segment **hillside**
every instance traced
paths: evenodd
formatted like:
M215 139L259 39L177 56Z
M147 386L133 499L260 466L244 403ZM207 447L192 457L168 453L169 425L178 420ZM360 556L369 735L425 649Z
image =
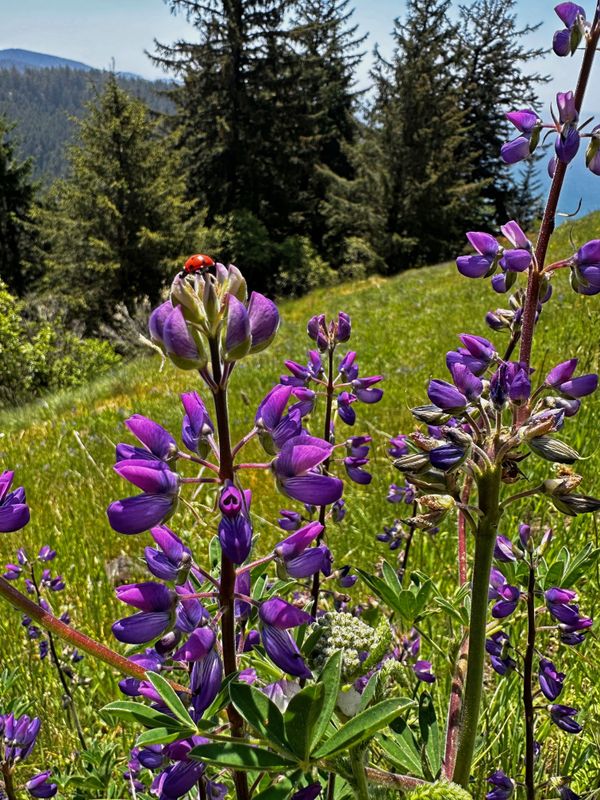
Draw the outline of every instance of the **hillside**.
M93 69L91 66L74 60L48 54L26 50L13 48L0 50L0 68L15 68L20 70L24 70L30 68L34 69L66 67L75 70L89 71Z
M64 176L67 167L66 148L72 137L75 127L72 117L79 117L83 114L84 106L101 88L108 73L85 67L60 66L22 69L15 66L5 69L0 59L0 112L16 124L15 132L21 157L32 157L34 166L34 176L49 184L54 178ZM172 109L171 101L163 94L168 85L163 82L152 82L139 78L118 76L119 83L129 93L143 100L157 113L166 113Z

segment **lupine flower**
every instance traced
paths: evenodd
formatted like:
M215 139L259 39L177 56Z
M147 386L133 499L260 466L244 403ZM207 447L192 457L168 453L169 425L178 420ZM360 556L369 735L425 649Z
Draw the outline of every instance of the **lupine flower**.
M576 124L579 116L575 105L573 92L557 93L557 104L559 111L559 120L562 126L555 142L555 150L557 159L567 165L574 158L578 151L580 143L580 135L577 129Z
M493 668L499 675L503 676L515 669L516 665L515 661L509 654L510 643L507 635L504 632L500 631L494 634L488 639L486 639L486 651L490 656L491 663Z
M142 653L137 653L129 656L129 660L142 667L147 671L159 672L162 667L164 658L158 654L154 648L148 648ZM140 680L132 677L123 678L119 683L119 688L126 696L138 696L139 692Z
M467 239L478 255L459 256L456 261L459 272L465 277L476 278L480 278L486 276L492 269L499 254L500 249L498 243L494 237L487 233L481 232L467 232Z
M190 635L185 644L178 649L172 656L174 661L195 662L205 658L215 645L216 640L216 636L213 630L206 626L195 629Z
M140 612L115 622L112 627L113 634L119 641L130 644L144 644L160 637L170 626L172 622L175 603L174 593L162 584L148 582L141 584L135 584L118 587L116 591L118 598L128 604L140 609Z
M365 458L368 456L372 437L364 435L360 436L353 436L346 440L345 445L348 456L359 458Z
M30 718L27 714L16 718L12 712L0 718L3 720L3 732L5 744L4 755L4 762L10 765L18 760L23 760L27 758L31 752L35 744L41 725L41 721L38 717Z
M291 796L290 800L314 800L321 794L322 790L321 784L317 782L318 783L313 783L301 789L296 792Z
M251 548L253 531L251 522L248 514L251 500L251 492L247 489L244 493L228 480L220 494L219 505L222 515L218 530L219 541L224 554L235 564L242 564L248 556Z
M291 408L288 413L283 414L292 395L292 386L277 385L268 393L259 406L255 419L255 423L258 430L259 439L266 452L272 455L276 454L288 440L300 434L302 430L302 414L300 408Z
M342 391L337 397L337 411L340 419L348 425L354 425L356 418L356 413L352 406L352 404L356 402L357 398L355 395L346 391Z
M401 434L389 440L390 447L388 450L388 454L394 458L398 458L408 453L409 449L406 435Z
M547 699L551 701L556 700L562 691L565 674L557 671L553 663L547 659L540 659L539 670L539 681L542 692Z
M555 54L561 57L569 55L573 55L576 51L582 39L586 18L584 9L580 6L571 2L563 2L555 7L555 11L563 23L565 27L560 30L555 32L553 38L553 49Z
M453 444L446 444L439 447L435 448L429 452L429 458L432 466L437 469L447 472L458 466L465 460L467 453L463 448Z
M197 391L181 394L181 399L185 412L182 423L182 439L185 445L191 452L198 453L204 458L210 449L208 438L214 433L214 426L205 406Z
M256 292L251 293L247 308L247 312L250 325L251 341L250 354L257 353L267 348L271 343L275 337L279 327L280 319L278 310L275 303L261 294Z
M325 322L325 315L323 314L312 316L307 325L307 331L309 338L316 342L318 347L321 352L327 350L329 342Z
M167 318L173 310L173 306L170 300L167 300L152 311L149 317L148 326L151 338L158 345L163 346L163 341L164 325Z
M454 364L460 364L467 368L473 375L480 376L484 373L492 361L496 358L497 354L494 346L487 338L469 334L461 334L459 338L464 347L457 350L448 352L446 356L446 363L451 373Z
M295 642L289 633L287 629L312 622L310 615L278 598L272 598L260 604L259 617L261 621L261 636L263 645L267 654L276 665L289 674L302 678L308 678L312 676L301 655Z
M168 461L176 455L178 451L177 443L171 434L156 422L144 416L138 414L134 414L124 422L125 424L133 434L142 444L146 450L158 459L164 461Z
M111 526L115 531L125 534L137 534L163 523L172 515L176 507L179 484L177 474L170 470L166 462L156 459L130 459L117 462L114 468L119 475L143 490L143 494L116 501L110 504L107 510L107 515Z
M387 498L388 502L395 503L402 502L406 504L411 504L416 499L416 491L414 486L407 481L404 486L400 487L396 484L392 484L389 486Z
M600 177L600 125L596 125L592 130L590 136L590 140L586 152L586 167L594 174Z
M338 368L338 370L345 381L352 382L358 378L359 370L356 361L357 353L353 351L349 351L340 361Z
M587 243L580 248L571 260L572 267L571 278L572 285L576 292L586 295L595 295L600 293L600 239L595 239Z
M443 410L450 413L461 411L467 406L467 398L453 385L445 381L435 379L430 382L427 391L428 396L430 400L434 405Z
M356 378L352 383L353 393L360 401L368 404L372 404L380 401L383 395L383 390L379 388L371 388L383 379L381 375L377 376L371 376L363 378Z
M549 706L550 714L552 722L558 726L562 730L568 733L577 734L582 731L582 726L574 719L579 710L564 705L554 704Z
M515 786L514 781L507 776L503 771L498 770L487 778L487 782L494 788L486 794L486 800L508 800L513 794Z
M0 533L14 532L26 526L30 519L30 512L26 500L25 491L23 487L19 487L11 492L10 490L14 475L14 471L5 471L0 474Z
M206 709L210 706L220 690L223 671L222 662L214 646L203 658L194 662L190 679L190 688L192 692L192 705L196 719L200 718Z
M501 152L501 156L504 162L508 164L513 164L525 159L534 152L539 141L539 136L542 125L541 121L535 111L528 109L522 109L517 111L507 112L505 115L508 120L520 133L516 138L502 145Z
M436 679L434 674L432 672L432 665L430 661L422 660L415 663L412 668L417 678L421 681L427 683L434 683Z
M152 785L152 792L158 795L162 800L174 800L187 794L197 783L205 771L205 767L202 762L188 758L189 751L195 746L209 742L205 738L198 736L193 736L185 740L179 740L171 745L167 745L164 749L165 755L177 762L157 775Z
M361 468L370 462L368 458L348 457L344 459L344 464L348 477L355 483L362 485L368 485L372 479L372 474Z
M501 534L497 535L494 551L494 558L502 562L513 562L517 560L513 550L513 546L511 540Z
M280 490L285 494L301 502L317 505L327 505L340 499L343 489L343 482L337 478L319 473L315 469L331 456L334 447L323 440L303 434L288 440L272 463L272 467Z
M169 528L164 526L153 527L150 532L159 549L147 546L144 551L146 564L150 572L159 579L173 582L184 576L191 565L191 552Z
M531 383L526 370L520 362L506 362L501 364L491 378L490 383L490 397L494 405L498 410L502 409L507 401L519 405L523 403L529 398L531 391Z
M298 512L291 510L284 510L280 510L280 517L278 520L278 524L283 530L290 531L298 530L302 521L302 515Z
M37 798L50 798L57 794L58 788L57 784L49 781L51 774L51 770L47 770L34 776L25 785L25 787L31 796Z
M333 558L329 550L326 546L322 544L316 547L307 549L301 554L295 557L284 561L285 570L290 577L297 578L305 578L311 576L320 571L326 576L331 575Z
M304 552L320 534L325 527L320 523L315 521L306 525L292 534L275 546L274 551L276 555L284 561L296 558Z
M345 589L352 588L355 584L358 579L358 576L354 574L350 574L351 568L348 564L338 571L338 582L341 587Z
M490 575L490 588L488 594L488 600L497 600L492 609L492 616L497 619L502 619L513 613L517 606L520 598L520 591L518 587L510 586L507 582L503 574L493 566Z

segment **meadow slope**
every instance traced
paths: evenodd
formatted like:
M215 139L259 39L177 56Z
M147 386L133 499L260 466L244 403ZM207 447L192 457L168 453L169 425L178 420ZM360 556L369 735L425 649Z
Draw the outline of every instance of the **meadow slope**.
M160 371L160 358L148 355L126 365L117 372L88 387L0 415L0 464L15 470L17 485L25 484L32 513L31 523L21 534L0 537L0 564L13 560L18 545L35 552L45 542L58 550L55 566L64 576L68 588L57 600L71 609L74 625L110 644L110 623L125 611L117 606L106 565L122 553L133 558L132 577L144 576L138 558L150 536L121 537L109 528L104 511L110 501L131 493L112 471L115 443L131 440L122 422L134 412L150 416L178 435L182 416L178 393L198 387L193 374L176 371L169 363ZM374 437L374 481L368 489L350 488L347 498L350 512L331 543L338 564L379 559L386 551L373 537L395 513L385 502L387 484L396 478L385 455L387 436L411 429L410 406L424 402L426 384L431 377L447 378L444 353L458 345L457 332L488 334L483 319L486 310L503 305L505 298L493 293L488 282L463 280L452 264L407 271L393 278L378 277L312 292L302 299L281 301L282 328L276 342L267 352L238 364L231 384L232 422L239 436L251 426L257 403L278 378L285 358L302 360L309 343L304 330L307 318L320 311L329 316L344 309L353 319L352 349L357 350L362 374L383 373L386 393L380 405L359 407L355 433L368 432ZM41 755L50 762L67 760L75 742L63 725L55 677L49 663L40 663L33 643L26 643L17 612L0 605L0 668L11 680L5 696L25 698L49 715ZM569 357L578 356L581 371L600 370L600 298L582 298L573 294L563 273L555 279L554 298L543 313L534 350L534 361L544 369ZM586 742L600 741L600 689L589 675L600 663L600 647L592 636L584 651L566 654L571 666L581 661L564 702L582 705ZM587 456L580 466L587 494L600 494L599 397L586 402L577 419L567 424L569 442ZM453 526L449 522L434 540L419 538L412 565L431 571L439 585L454 588L456 581ZM257 497L258 529L264 542L276 540L276 512L290 503L276 494L268 473L252 481ZM85 700L84 724L90 725L91 712L113 697L115 681L104 668L85 660L80 671L91 679ZM565 223L554 237L551 256L556 259L570 252L569 235L577 245L600 235L599 211L576 224ZM574 546L598 536L593 519L582 517L557 524L555 534ZM208 539L214 517L208 509L202 523L194 525L190 515L179 514L172 526L188 540ZM531 502L503 520L504 533L514 533L518 518L535 516L543 506ZM594 588L584 592L586 613L600 613L597 576L588 576ZM502 734L509 749L520 722L503 721ZM445 667L437 653L426 652L434 662L445 684ZM503 334L491 335L502 349Z

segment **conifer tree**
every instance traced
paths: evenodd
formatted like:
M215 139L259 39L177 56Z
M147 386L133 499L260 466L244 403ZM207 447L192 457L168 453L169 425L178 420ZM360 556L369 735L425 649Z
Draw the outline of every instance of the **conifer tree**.
M67 179L56 183L45 212L45 235L50 252L45 283L49 293L60 292L71 317L84 321L86 330L94 330L100 322L110 320L118 303L123 303L131 311L140 297L147 297L154 303L184 256L193 246L194 217L191 203L183 200L184 188L181 172L156 119L152 121L144 103L127 95L119 86L113 74L95 101L88 104L86 116L79 123L78 141L69 151L70 173Z
M509 137L510 126L504 117L504 112L514 108L535 107L538 101L536 88L549 79L530 68L530 64L544 55L544 49L527 46L527 39L540 25L519 25L516 14L516 0L476 0L469 5L461 6L456 49L460 56L462 91L459 99L469 130L469 146L475 154L472 164L471 180L482 183L482 202L475 217L465 219L465 226L479 229L486 225L494 229L507 220L515 206L523 207L524 198L531 205L529 222L535 214L536 197L531 192L531 179L526 175L521 176L503 164L499 157L500 147Z
M463 235L464 221L477 201L478 183L472 179L473 153L469 145L469 133L460 100L461 90L457 84L459 64L453 43L457 35L456 27L449 19L450 0L409 0L405 20L396 19L393 33L394 51L389 63L379 53L372 75L375 87L375 97L369 120L378 137L387 192L380 198L373 198L373 202L384 204L383 212L386 218L386 234L382 243L376 244L392 272L414 264L433 263L449 256Z
M12 127L5 118L0 115L0 276L10 290L21 296L26 290L26 274L35 239L34 208L35 187L31 180L31 160L19 161L16 156L14 145L10 138Z

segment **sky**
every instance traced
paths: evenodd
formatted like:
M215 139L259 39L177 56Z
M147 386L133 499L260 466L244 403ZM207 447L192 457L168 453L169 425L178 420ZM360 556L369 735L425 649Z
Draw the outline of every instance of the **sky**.
M118 71L136 73L149 79L164 77L164 73L152 64L144 51L152 51L154 38L166 43L193 35L193 30L183 15L173 16L163 0L0 0L0 48L22 48L73 59L97 68L109 68L113 58ZM390 50L390 34L395 16L402 15L405 5L401 0L354 0L355 18L360 32L370 34L365 46L369 52L358 74L360 86L367 86L372 47L377 43L385 56ZM553 31L561 25L553 10L555 2L547 0L518 0L517 11L520 24L543 22L541 29L530 38L532 46L550 46ZM542 99L547 104L556 91L572 88L576 77L577 59L561 59L551 56L537 67L557 80L541 90ZM588 107L600 110L600 80L591 83ZM584 6L592 6L592 0L581 0Z

